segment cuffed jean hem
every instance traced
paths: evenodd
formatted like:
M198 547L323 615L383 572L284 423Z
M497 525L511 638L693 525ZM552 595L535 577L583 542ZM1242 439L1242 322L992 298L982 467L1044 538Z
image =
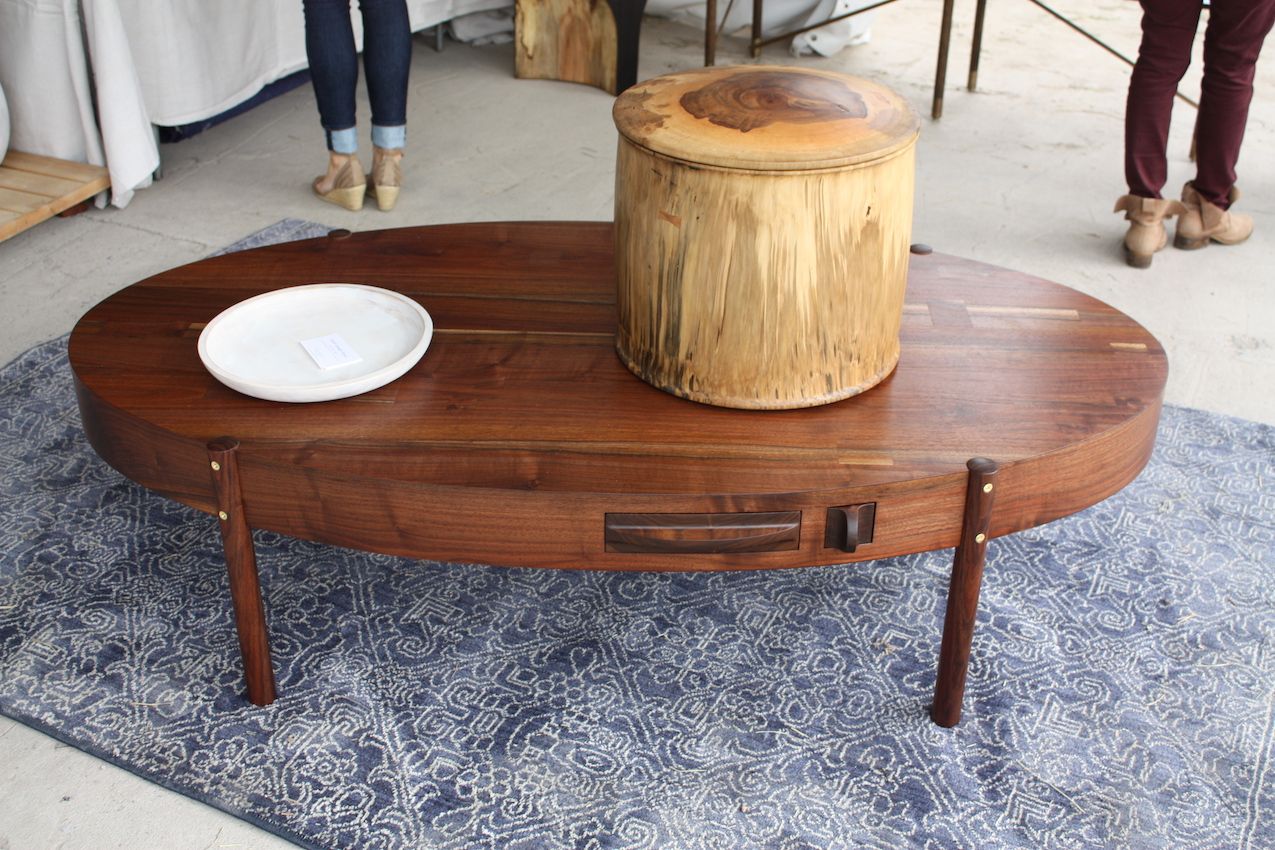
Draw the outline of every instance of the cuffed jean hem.
M406 131L406 125L390 126L381 126L373 124L371 130L371 138L374 146L385 149L400 149L405 147Z
M329 150L335 153L346 155L352 155L358 152L357 127L351 127L337 130L326 130L327 144Z

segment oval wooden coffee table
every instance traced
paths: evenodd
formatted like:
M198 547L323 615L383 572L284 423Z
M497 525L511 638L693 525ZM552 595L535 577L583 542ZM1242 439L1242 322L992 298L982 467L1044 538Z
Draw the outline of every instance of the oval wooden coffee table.
M945 726L958 722L986 541L1075 512L1113 494L1139 474L1152 449L1167 370L1164 352L1149 332L1115 309L1066 287L969 260L934 254L912 257L897 370L864 395L821 407L784 411L745 411L699 405L656 390L627 371L614 352L615 309L612 228L609 223L487 223L345 233L213 258L157 275L110 297L84 315L71 336L70 355L87 439L108 463L145 487L211 514L219 513L250 699L265 705L275 694L250 528L371 551L454 561L576 569L724 570L833 565L956 546L932 717ZM270 289L317 282L355 282L397 290L424 304L437 325L432 346L415 369L381 389L351 399L307 405L266 402L228 390L203 369L195 347L201 327L227 306Z

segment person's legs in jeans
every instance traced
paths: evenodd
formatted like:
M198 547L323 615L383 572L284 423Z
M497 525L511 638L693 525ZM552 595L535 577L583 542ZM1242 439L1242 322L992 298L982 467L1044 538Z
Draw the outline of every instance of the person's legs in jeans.
M359 0L364 29L364 48L363 59L372 113L373 158L370 187L381 210L390 210L395 205L402 181L401 160L405 143L407 95L411 56L411 33L406 0Z
M1166 149L1173 101L1178 84L1189 66L1192 47L1201 11L1201 0L1143 0L1142 37L1138 59L1131 77L1126 106L1125 127L1125 173L1130 195L1145 198L1159 198L1167 177Z
M359 0L364 30L364 66L372 115L373 145L383 148L402 148L405 140L406 107L412 43L408 12L405 0Z
M357 157L356 98L358 62L350 16L350 0L303 0L306 26L306 46L313 86L330 153L327 173L314 181L314 191L321 197L352 210L361 209L367 181ZM410 24L405 0L360 0L359 6L364 28L364 62L372 111L373 182L379 208L391 210L396 200L401 179L400 162L405 141L407 87L411 53Z
M355 93L358 77L358 65L350 14L349 0L303 0L306 52L314 91L329 150L349 156L357 152Z
M1199 249L1214 243L1233 245L1246 241L1254 230L1252 217L1230 210L1238 195L1235 168L1244 134L1252 92L1256 61L1275 14L1275 0L1252 0L1248 2L1215 2L1210 8L1204 46L1204 70L1196 136L1197 177L1183 187L1182 202L1185 210L1179 217L1174 246L1185 249Z
M1142 0L1142 41L1128 90L1125 119L1125 171L1129 192L1116 201L1115 212L1124 212L1130 226L1123 241L1126 262L1137 268L1150 268L1153 255L1168 244L1164 220L1180 214L1185 207L1177 201L1163 199L1161 194L1167 175L1166 147L1173 100L1177 85L1189 66L1192 46L1200 12L1200 0Z
M313 181L313 191L321 198L350 210L361 210L366 190L366 178L357 155L358 146L355 106L358 67L348 0L303 0L307 56L321 121L326 135L329 158L326 173Z
M1210 8L1204 44L1204 71L1196 134L1197 176L1193 182L1196 190L1203 199L1225 211L1231 204L1230 192L1236 181L1235 167L1243 138L1252 95L1256 62L1266 36L1275 21L1275 0L1258 0L1240 3L1221 0Z

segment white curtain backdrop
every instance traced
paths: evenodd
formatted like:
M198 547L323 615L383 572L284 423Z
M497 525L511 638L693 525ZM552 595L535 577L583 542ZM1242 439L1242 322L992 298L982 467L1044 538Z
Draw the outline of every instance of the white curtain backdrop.
M160 161L152 125L176 126L212 117L249 98L264 86L305 67L304 27L300 0L0 0L0 86L7 95L10 117L10 147L31 153L106 166L112 178L111 203L124 208L137 189L147 186ZM863 0L766 0L765 27L770 32L797 27L866 4ZM512 32L509 0L407 0L414 31L471 13L498 9ZM864 36L870 12L795 39L792 50L828 55ZM705 3L685 0L649 0L648 14L687 18L702 29ZM727 33L751 24L751 3L737 0L726 23ZM357 36L361 37L359 15L352 11ZM463 22L454 27L462 36L467 30ZM724 15L727 0L719 0Z
M212 117L249 98L266 85L306 66L301 0L0 0L0 84L9 99L12 149L107 167L112 179L111 204L126 207L135 190L148 185L160 159L152 125L176 126ZM413 30L420 30L469 12L509 5L507 0L408 0ZM358 12L352 11L357 35L362 38Z
M873 4L877 0L765 0L763 7L763 34L768 35L800 28ZM816 52L829 57L846 46L867 40L874 12L867 12L794 38L789 50L797 56ZM698 28L704 28L706 4L701 0L648 0L646 14L684 20ZM732 5L726 0L718 0L719 21L723 33L733 33L751 28L753 4L748 0L738 0Z

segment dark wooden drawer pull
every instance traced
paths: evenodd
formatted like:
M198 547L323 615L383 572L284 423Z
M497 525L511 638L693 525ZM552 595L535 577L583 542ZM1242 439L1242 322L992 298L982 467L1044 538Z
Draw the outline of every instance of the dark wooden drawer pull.
M858 546L872 542L874 534L876 503L869 503L829 508L827 512L824 546L851 553L855 552Z
M613 552L705 554L763 552L799 549L801 511L775 512L631 514L606 513L605 530L606 551Z

